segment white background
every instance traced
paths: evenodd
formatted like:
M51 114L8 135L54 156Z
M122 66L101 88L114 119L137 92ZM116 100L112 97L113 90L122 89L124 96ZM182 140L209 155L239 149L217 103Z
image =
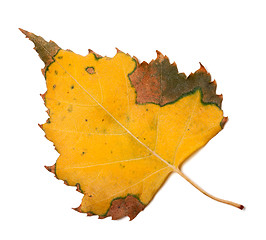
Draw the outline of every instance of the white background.
M266 239L265 221L266 211L265 110L266 101L265 94L266 80L265 73L266 39L265 34L266 18L264 1L226 1L194 1L190 0L182 1L114 1L54 1L9 1L0 2L1 45L0 67L1 71L0 100L1 108L0 128L1 146L1 158L0 239L167 239L212 239ZM66 186L45 169L44 165L53 165L58 155L37 124L46 122L47 115L40 94L45 92L45 81L41 72L43 64L33 49L33 44L19 32L18 27L42 36L47 40L53 40L64 49L69 49L86 56L88 47L101 55L114 56L116 52L115 47L148 62L155 58L157 49L177 63L180 72L188 74L197 70L200 62L206 67L218 84L217 94L223 93L224 98L223 105L225 116L229 116L229 120L224 129L184 165L183 171L198 184L213 195L243 204L247 209L243 211L214 201L205 196L176 174L171 176L148 207L131 222L126 218L115 222L108 218L101 220L75 212L70 208L79 206L82 196L75 188Z

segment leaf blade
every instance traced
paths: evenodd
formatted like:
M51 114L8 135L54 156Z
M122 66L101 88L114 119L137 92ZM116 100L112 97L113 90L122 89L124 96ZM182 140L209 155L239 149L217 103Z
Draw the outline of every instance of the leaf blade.
M166 70L170 64L167 57L158 52L157 60L151 62L146 68L152 67L154 72L161 71L160 75L156 74L154 81L150 81L147 85L158 82L153 91L159 96L150 96L155 104L148 104L147 98L141 101L142 105L135 103L140 91L135 92L137 79L142 68L134 59L120 51L112 58L103 57L99 58L92 51L85 57L59 49L51 52L44 46L42 38L23 32L37 45L40 38L40 45L37 49L42 48L50 54L49 59L53 59L46 68L47 92L44 97L45 103L49 110L50 120L41 127L46 133L47 138L54 142L56 148L60 154L54 170L58 178L73 186L77 186L85 194L82 203L78 210L103 216L120 216L128 215L132 218L138 214L123 208L123 214L117 209L112 208L112 203L114 199L120 198L125 199L120 204L126 204L128 196L137 197L142 205L138 211L142 210L151 200L165 180L171 171L175 171L184 177L179 168L186 159L195 151L203 146L221 130L226 121L220 108L222 98L215 93L216 83L210 81L210 76L202 65L199 70L184 80L184 74L178 74L181 78L181 85L190 81L192 85L183 92L178 91L173 100L167 86L169 78L165 78ZM195 86L196 76L201 76L199 81ZM167 125L172 121L170 131ZM177 68L172 63L171 68ZM172 126L178 126L175 130ZM152 66L155 62L156 68ZM132 209L132 203L129 208Z

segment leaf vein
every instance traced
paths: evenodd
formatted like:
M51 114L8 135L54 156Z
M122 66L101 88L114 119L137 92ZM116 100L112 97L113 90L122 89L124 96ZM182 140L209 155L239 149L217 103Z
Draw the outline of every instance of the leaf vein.
M60 168L60 170L71 169L79 169L88 168L102 166L115 164L119 163L123 163L127 162L136 161L142 160L146 158L150 157L153 155L148 155L143 157L137 158L128 159L117 161L104 163L100 164L88 165L89 166L76 167Z
M106 136L113 135L125 135L129 134L127 132L117 133L103 133L91 132L77 131L73 130L57 129L53 128L49 128L49 130L58 131L73 133L87 134L92 135L108 135Z

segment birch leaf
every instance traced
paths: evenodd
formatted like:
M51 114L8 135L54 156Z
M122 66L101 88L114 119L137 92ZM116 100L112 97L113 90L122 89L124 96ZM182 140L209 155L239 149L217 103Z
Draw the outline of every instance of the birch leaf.
M184 175L180 169L183 162L193 153L202 147L223 128L227 120L221 109L222 96L216 95L216 82L212 81L210 75L202 65L199 70L187 77L184 73L179 73L175 64L170 64L169 59L157 51L157 58L149 63L139 63L138 60L118 50L114 58L102 57L90 50L87 56L78 55L69 50L64 50L52 41L47 42L42 38L24 30L20 29L35 45L35 49L46 65L42 71L45 77L48 91L42 96L48 109L49 118L45 124L41 125L47 138L54 143L56 149L60 155L55 165L46 168L70 186L77 186L78 190L84 194L81 205L75 210L92 215L98 215L102 218L108 216L117 219L128 216L132 219L149 204L170 173L175 172L181 175L199 190L215 200L229 204L242 209L242 205L217 198L207 193Z

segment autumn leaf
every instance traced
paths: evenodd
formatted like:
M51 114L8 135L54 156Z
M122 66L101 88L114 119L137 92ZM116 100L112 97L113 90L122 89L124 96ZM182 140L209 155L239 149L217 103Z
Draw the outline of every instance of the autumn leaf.
M81 205L75 210L92 215L98 215L102 218L108 216L117 219L128 216L132 219L149 204L158 190L172 172L178 173L204 194L218 201L243 209L242 205L214 197L206 192L188 178L180 169L184 161L193 153L202 147L223 128L227 120L221 109L222 96L216 95L216 84L204 67L200 64L200 69L187 77L184 73L179 73L175 63L170 64L169 59L157 51L157 58L149 63L144 62L140 63L134 58L118 50L114 58L102 57L90 50L88 56L81 56L69 50L63 50L52 41L46 42L43 38L21 29L24 34L35 44L35 49L46 65L42 71L46 79L47 91L42 96L48 109L49 118L46 123L41 126L45 133L46 137L54 143L56 149L60 155L54 166L45 168L54 173L57 178L63 180L67 185L76 186L78 190L84 194Z

